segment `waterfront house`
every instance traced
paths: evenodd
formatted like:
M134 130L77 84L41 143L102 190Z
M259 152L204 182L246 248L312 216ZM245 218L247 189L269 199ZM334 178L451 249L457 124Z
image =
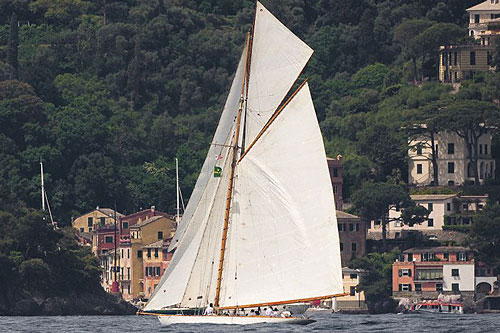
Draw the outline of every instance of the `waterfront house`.
M172 238L159 240L150 244L143 246L143 250L144 284L144 296L147 300L151 297L171 259L173 252L168 252L168 247L170 244Z
M429 248L414 248L406 250L393 264L392 275L393 298L408 298L413 301L420 301L424 299L438 299L439 294L460 296L463 300L473 300L476 290L481 291L488 289L492 290L497 279L493 271L487 269L483 264L478 264L479 269L476 269L476 263L473 257L473 251L468 248L455 246Z
M343 283L343 292L349 295L338 298L337 303L337 310L347 312L354 312L367 311L367 306L364 291L358 290L359 285L366 274L366 271L359 269L352 269L347 267L343 267L342 271Z
M119 219L125 215L108 208L101 208L97 207L96 209L86 213L76 218L72 222L72 226L76 229L81 233L90 233L95 230L97 226L102 226L102 227L111 225L115 222L114 218Z
M170 239L173 235L175 231L175 222L173 216L154 216L130 227L130 240L131 262L131 270L132 274L131 285L131 294L134 299L146 297L144 279L144 256L148 256L148 252L144 253L144 246L148 245L161 240L161 241Z

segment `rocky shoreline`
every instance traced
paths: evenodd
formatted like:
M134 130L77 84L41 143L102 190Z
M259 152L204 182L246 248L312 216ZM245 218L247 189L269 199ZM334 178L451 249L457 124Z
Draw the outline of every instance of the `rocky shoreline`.
M114 296L103 292L104 293L92 294L87 293L79 294L74 294L62 297L50 297L44 298L26 296L10 298L0 294L0 316L59 316L82 315L134 315L137 311L136 307L120 298Z

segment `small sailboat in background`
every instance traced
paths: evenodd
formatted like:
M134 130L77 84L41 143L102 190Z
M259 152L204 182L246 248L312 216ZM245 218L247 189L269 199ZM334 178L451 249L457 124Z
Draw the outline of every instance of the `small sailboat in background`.
M261 3L257 1L253 26L250 32L211 146L192 194L169 250L175 250L173 257L152 297L146 305L143 314L158 315L160 322L165 325L179 323L244 324L267 323L294 323L305 324L312 321L299 317L263 316L248 316L250 309L288 305L332 298L343 294L340 250L332 186L329 177L325 151L308 84L305 80L293 91L300 75L314 51L276 19ZM216 315L202 316L203 309L213 302Z
M45 189L44 176L43 162L41 158L40 160L40 165L41 185L41 207L43 212L45 212L47 208L52 226L57 229L57 223L54 221L50 205L47 194Z

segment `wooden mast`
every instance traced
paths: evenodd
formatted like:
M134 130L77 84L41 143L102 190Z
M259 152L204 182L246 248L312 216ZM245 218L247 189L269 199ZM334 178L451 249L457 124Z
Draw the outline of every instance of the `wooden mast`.
M218 310L220 299L220 293L224 260L226 245L230 211L232 194L234 179L234 172L238 159L237 152L238 154L238 146L240 127L242 110L246 99L245 90L245 82L248 86L247 75L248 71L249 51L251 35L249 31L247 35L244 72L239 107L237 115L235 136L234 139L234 143L232 146L232 160L229 181L226 198L225 210L221 246L217 280L214 307Z

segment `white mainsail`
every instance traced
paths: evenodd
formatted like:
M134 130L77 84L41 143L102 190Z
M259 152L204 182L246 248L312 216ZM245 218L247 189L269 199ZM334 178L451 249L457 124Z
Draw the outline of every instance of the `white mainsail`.
M323 142L308 86L306 83L237 165L229 235L230 242L225 259L221 306L238 306L317 297L342 293L340 253L332 186L330 181Z
M248 98L245 119L245 142L247 146L251 143L277 108L300 74L313 53L312 49L288 29L259 2L257 2L253 41L251 50L250 75L248 87Z
M176 253L144 311L160 310L169 307L203 307L215 300L227 192L230 182L232 151L229 147L235 143L236 120L241 96L242 84L248 84L247 107L242 122L245 134L246 153L235 167L229 219L229 229L223 265L219 305L225 307L322 297L342 292L340 253L333 196L322 139L308 85L304 84L268 127L264 128L302 71L313 51L285 27L257 1L253 41L248 82L244 76L244 51L213 141L195 188L171 247ZM213 178L214 163L223 168L222 177ZM223 158L217 162L216 155Z

